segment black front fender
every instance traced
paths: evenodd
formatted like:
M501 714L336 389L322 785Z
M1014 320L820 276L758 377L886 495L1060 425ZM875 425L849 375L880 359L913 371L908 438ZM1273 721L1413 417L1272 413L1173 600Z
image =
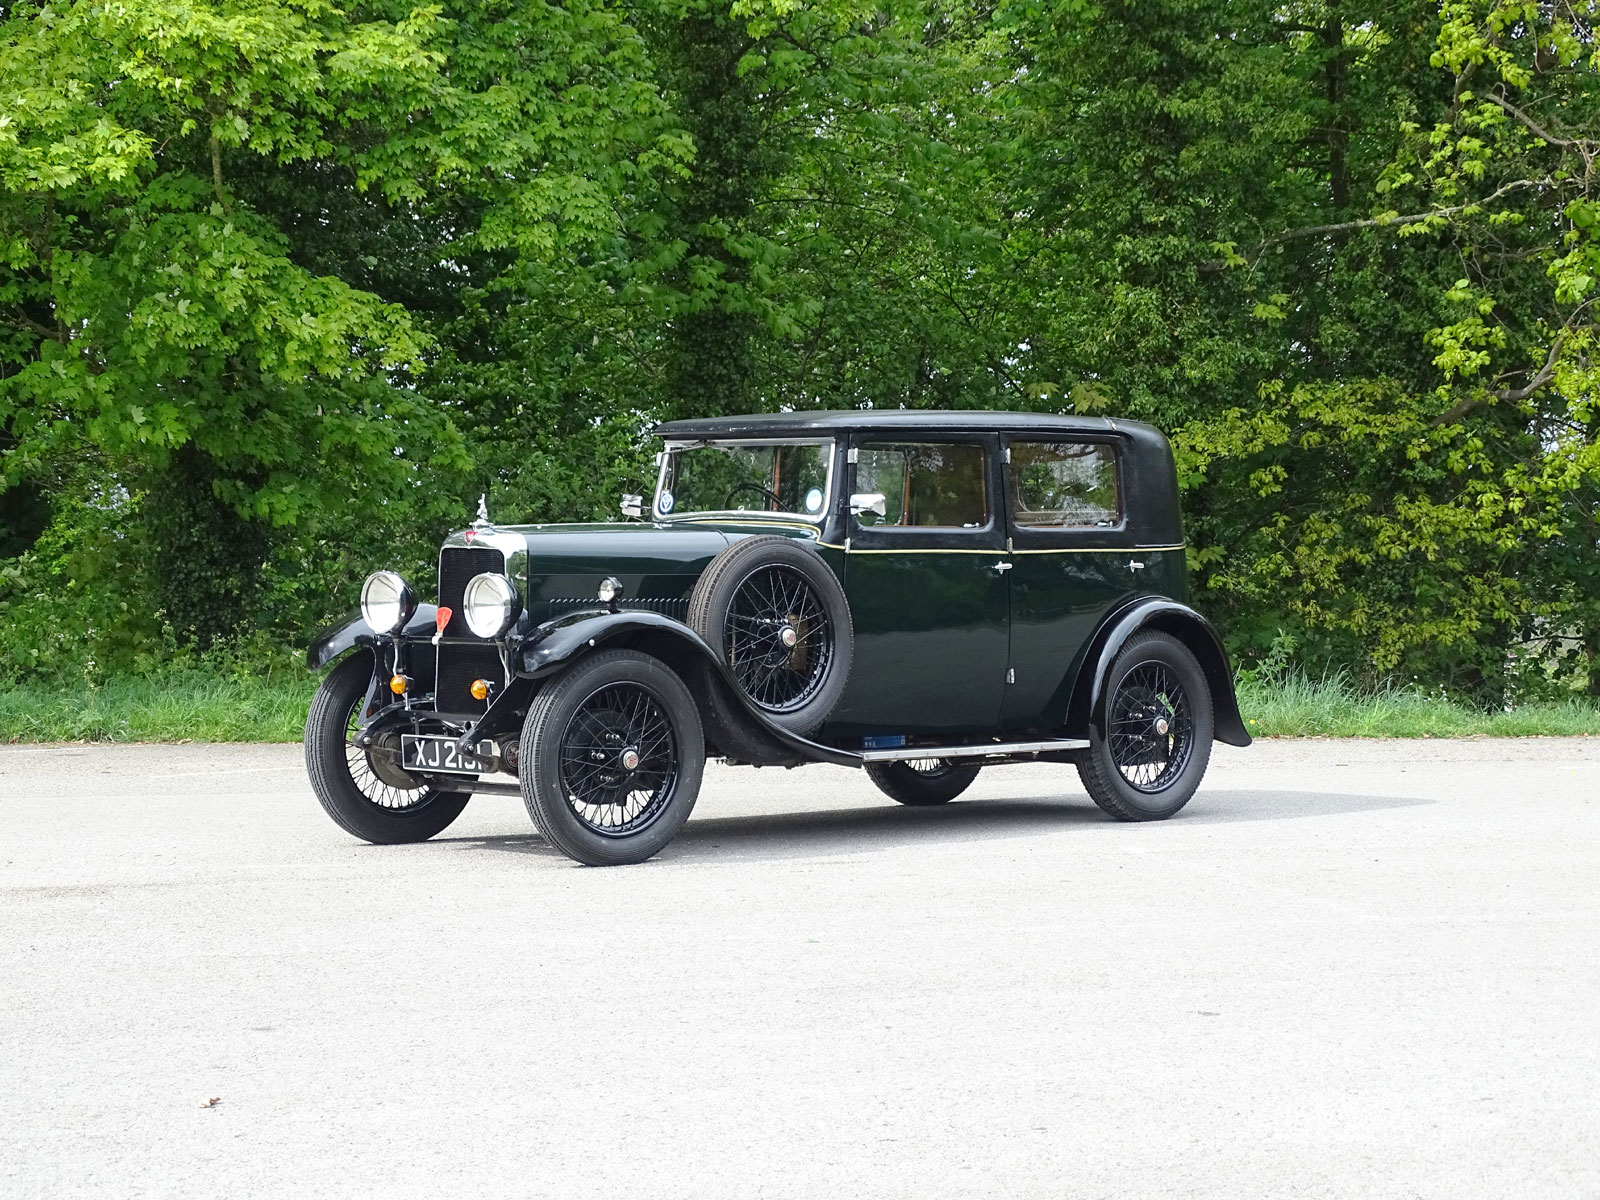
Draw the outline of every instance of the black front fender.
M1092 725L1104 737L1106 675L1116 655L1133 635L1147 629L1158 630L1178 639L1193 653L1203 669L1213 701L1216 739L1231 745L1248 746L1252 740L1241 717L1234 688L1233 673L1219 635L1208 620L1188 606L1163 597L1144 597L1115 612L1104 622L1089 646L1068 712L1068 729L1086 729Z
M557 673L589 653L605 648L638 648L665 658L688 681L687 666L702 666L710 670L753 728L793 753L802 761L817 761L848 766L863 765L859 754L819 744L774 724L750 702L719 655L688 626L672 618L652 612L596 610L571 614L534 630L516 653L515 665L518 676L539 679Z
M357 646L375 647L388 641L388 636L373 633L358 612L342 622L326 629L308 646L306 660L308 669L317 670ZM401 634L408 639L431 638L435 630L437 606L429 604L420 604Z

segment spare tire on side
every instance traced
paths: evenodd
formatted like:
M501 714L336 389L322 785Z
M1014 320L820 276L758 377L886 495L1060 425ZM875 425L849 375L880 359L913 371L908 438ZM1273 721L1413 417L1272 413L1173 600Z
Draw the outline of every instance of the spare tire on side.
M713 559L698 581L690 597L688 623L728 665L743 694L771 721L802 736L819 728L840 699L848 679L852 659L853 631L846 597L837 577L816 551L803 542L781 536L761 535L738 540Z

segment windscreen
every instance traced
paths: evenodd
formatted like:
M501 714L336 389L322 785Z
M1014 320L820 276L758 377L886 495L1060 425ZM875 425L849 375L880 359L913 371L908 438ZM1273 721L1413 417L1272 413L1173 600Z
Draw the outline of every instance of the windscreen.
M777 444L744 441L669 448L667 465L656 499L655 516L670 519L704 513L742 512L792 515L819 521L826 510L831 443Z

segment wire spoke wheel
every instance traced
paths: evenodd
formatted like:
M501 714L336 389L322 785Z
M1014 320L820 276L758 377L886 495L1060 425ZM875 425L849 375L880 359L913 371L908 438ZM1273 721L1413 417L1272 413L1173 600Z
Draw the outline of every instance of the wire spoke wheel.
M1194 719L1191 703L1177 675L1164 663L1148 660L1133 667L1120 681L1108 709L1107 733L1112 760L1125 782L1137 791L1148 794L1160 793L1182 776L1195 746Z
M584 828L603 836L625 838L650 826L668 805L679 778L679 756L676 736L658 698L640 683L617 682L599 688L582 701L568 723L559 748L559 781L564 802Z
M805 737L821 728L845 691L853 657L853 632L849 605L839 576L809 539L765 534L739 538L719 553L704 570L692 591L686 621L721 661L720 667L705 663L697 669L700 700L721 744L754 747L758 762L769 753L761 726L768 722Z
M541 833L557 849L582 864L602 866L644 862L665 848L688 818L698 794L705 761L705 736L695 699L681 678L661 660L629 648L592 652L538 688L526 716L519 743L522 798Z
M824 606L808 578L788 565L766 565L748 574L735 590L724 621L723 640L729 665L742 689L760 708L773 713L792 712L806 705L826 683L835 648L831 625Z
M313 698L306 722L305 750L308 773L314 794L327 814L348 833L374 844L414 843L431 838L450 825L469 802L470 790L454 790L424 783L401 768L401 735L397 730L379 734L370 748L354 745L374 681L374 656L368 652L350 655L329 673ZM461 788L471 789L472 777L462 777Z
M360 723L364 697L352 705L345 723L345 761L352 782L357 790L369 803L391 812L416 811L431 802L440 792L419 781L410 781L400 766L401 746L399 734L384 735L371 749L363 749L355 744Z

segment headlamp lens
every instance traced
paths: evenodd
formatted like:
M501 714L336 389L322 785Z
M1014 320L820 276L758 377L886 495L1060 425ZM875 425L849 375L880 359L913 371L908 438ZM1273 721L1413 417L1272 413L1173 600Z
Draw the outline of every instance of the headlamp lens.
M368 576L361 591L361 609L364 620L375 633L386 634L399 630L416 611L416 597L401 576L391 571L378 571Z
M472 633L478 637L488 639L498 638L509 629L521 612L521 600L514 586L503 574L485 573L473 577L466 586L462 604L464 617Z

